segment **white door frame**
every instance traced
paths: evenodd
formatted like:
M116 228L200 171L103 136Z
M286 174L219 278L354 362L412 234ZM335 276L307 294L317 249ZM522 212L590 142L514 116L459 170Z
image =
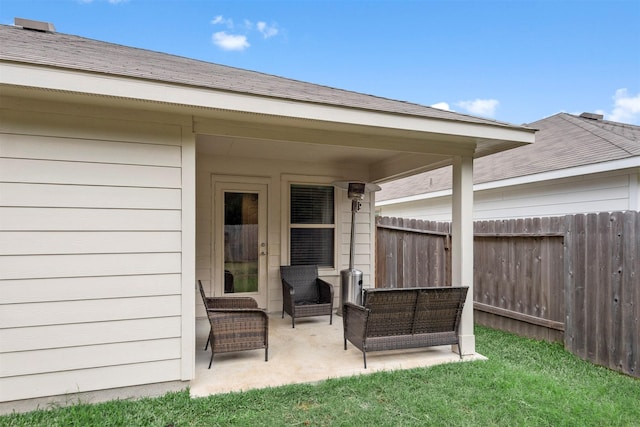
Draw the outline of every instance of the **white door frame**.
M211 264L212 292L214 296L233 296L234 294L224 294L224 255L225 251L224 232L224 192L248 192L258 194L259 199L258 206L258 232L259 236L258 261L258 292L240 292L235 296L249 296L255 299L261 308L266 308L268 300L268 238L268 186L269 180L265 178L218 175L212 175L212 260Z

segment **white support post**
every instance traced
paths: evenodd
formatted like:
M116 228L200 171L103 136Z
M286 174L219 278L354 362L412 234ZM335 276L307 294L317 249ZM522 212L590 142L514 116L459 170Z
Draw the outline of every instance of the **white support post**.
M473 313L473 271L474 257L473 248L474 244L473 231L473 158L469 156L455 156L453 163L452 229L452 285L457 286L468 286L469 288L462 316L459 334L463 355L475 354L474 318Z
M195 135L190 126L182 126L182 133L182 222L181 226L182 234L182 319L181 380L186 381L192 380L195 376L195 258L195 242L196 230L195 226L196 194L195 186L196 178L196 146Z

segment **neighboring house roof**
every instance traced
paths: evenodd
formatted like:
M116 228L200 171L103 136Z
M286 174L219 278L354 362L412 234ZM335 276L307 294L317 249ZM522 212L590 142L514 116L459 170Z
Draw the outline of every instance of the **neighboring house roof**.
M526 125L537 130L535 144L523 146L477 159L474 163L474 184L481 184L513 178L636 157L640 156L640 126L602 120L601 116L586 113L579 116L563 113L554 115ZM393 200L450 189L451 185L451 166L382 184L382 189L376 196L377 202Z
M0 60L9 62L33 64L64 69L79 70L101 74L164 82L195 87L321 104L347 107L477 124L519 128L521 127L493 120L475 117L416 104L388 99L231 67L158 52L114 44L61 33L26 30L15 26L0 25Z

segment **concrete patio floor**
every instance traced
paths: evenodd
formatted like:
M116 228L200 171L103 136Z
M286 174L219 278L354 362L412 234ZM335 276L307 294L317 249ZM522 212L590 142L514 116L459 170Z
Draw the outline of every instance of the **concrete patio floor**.
M210 395L298 383L312 383L332 378L344 377L386 371L430 366L461 361L458 354L453 352L450 346L445 346L417 349L367 353L367 369L364 369L362 353L349 342L345 352L343 344L342 317L333 315L333 325L329 325L329 316L296 319L296 328L291 328L291 319L287 314L283 320L280 313L269 313L269 360L264 362L264 350L255 350L215 355L211 369L207 369L211 354L209 349L204 350L209 328L207 319L196 319L196 366L195 379L191 381L190 392L192 397L202 397ZM463 357L462 361L487 360L483 355L476 354Z

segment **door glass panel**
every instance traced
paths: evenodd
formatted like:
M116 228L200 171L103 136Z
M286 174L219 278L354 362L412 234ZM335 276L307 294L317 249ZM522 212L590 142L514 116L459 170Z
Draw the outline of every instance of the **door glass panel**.
M259 198L257 193L232 192L225 192L224 199L224 239L224 267L225 271L224 278L224 293L258 292L258 287L259 248L258 207Z

